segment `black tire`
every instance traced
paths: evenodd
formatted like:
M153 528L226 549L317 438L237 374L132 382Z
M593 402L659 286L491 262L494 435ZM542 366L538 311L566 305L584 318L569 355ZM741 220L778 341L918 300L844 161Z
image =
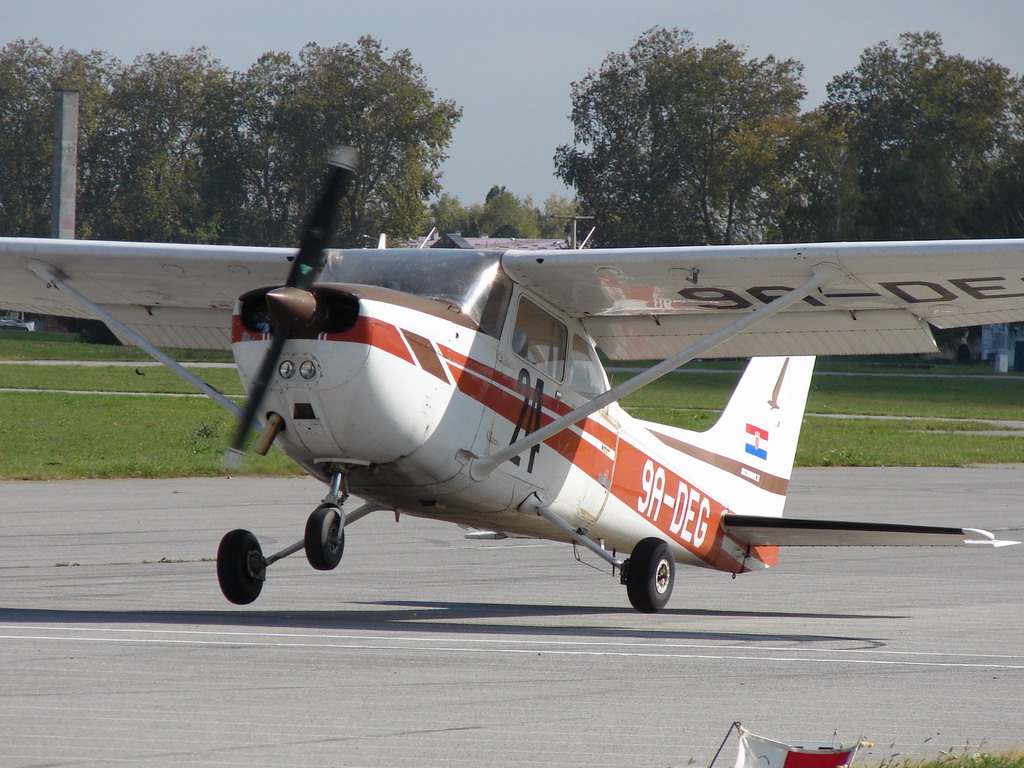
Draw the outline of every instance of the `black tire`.
M222 593L230 602L240 605L246 605L254 602L261 592L265 578L266 564L259 542L253 534L247 530L237 529L226 533L220 543L217 556L217 576Z
M667 604L671 595L674 581L674 562L667 543L659 538L652 537L641 540L636 546L624 567L624 580L631 605L638 611L644 613L655 613L661 611Z
M314 569L326 571L335 569L341 561L344 549L344 526L342 512L336 505L324 504L317 508L309 517L305 528L304 543L307 560Z

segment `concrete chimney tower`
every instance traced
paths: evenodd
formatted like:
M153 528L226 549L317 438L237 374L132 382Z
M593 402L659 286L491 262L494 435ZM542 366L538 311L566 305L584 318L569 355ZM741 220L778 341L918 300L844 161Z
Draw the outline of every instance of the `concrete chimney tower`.
M71 90L56 90L55 95L55 104L51 234L53 238L74 239L76 226L76 191L79 103L79 92Z

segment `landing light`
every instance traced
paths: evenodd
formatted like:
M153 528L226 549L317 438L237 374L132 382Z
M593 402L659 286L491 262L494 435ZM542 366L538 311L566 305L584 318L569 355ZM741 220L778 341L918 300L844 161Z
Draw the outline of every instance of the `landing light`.
M294 363L289 360L283 360L279 366L278 372L281 377L285 379L289 378L294 374L295 368Z
M311 360L306 360L301 363L299 367L299 372L303 379L311 379L317 374L316 366Z

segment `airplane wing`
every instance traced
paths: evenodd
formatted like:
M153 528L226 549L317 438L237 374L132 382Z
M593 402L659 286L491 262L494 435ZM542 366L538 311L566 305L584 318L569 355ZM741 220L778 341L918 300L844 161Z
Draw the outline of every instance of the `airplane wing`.
M282 282L295 249L22 238L0 238L0 308L61 316L92 317L91 313L63 292L49 286L30 269L33 262L45 263L65 275L69 285L157 346L187 348L230 348L230 315L235 299L248 290ZM126 344L131 342L116 330L112 329Z
M562 251L508 251L501 264L511 276L582 319L587 329L611 360L665 359L803 283L815 265L830 264L838 267L838 278L756 328L726 341L704 357L742 357L760 355L856 354L926 352L936 350L928 326L947 328L1024 320L1024 240L1018 239L776 245L752 245Z
M731 514L722 516L722 525L728 535L739 542L755 546L765 545L786 546L959 546L964 545L1002 547L1022 543L1017 541L997 540L991 532L978 529L822 520L813 520Z
M803 282L817 264L833 264L840 277L753 329L730 339L703 356L900 353L935 350L928 324L942 328L1024 320L1024 239L785 245L755 245L565 251L507 251L501 264L512 277L579 317L610 359L664 359L764 305ZM29 266L36 260L59 270L78 291L157 346L227 348L233 299L250 289L281 282L293 249L14 238L0 238L0 308L46 314L90 316L78 303L42 282Z

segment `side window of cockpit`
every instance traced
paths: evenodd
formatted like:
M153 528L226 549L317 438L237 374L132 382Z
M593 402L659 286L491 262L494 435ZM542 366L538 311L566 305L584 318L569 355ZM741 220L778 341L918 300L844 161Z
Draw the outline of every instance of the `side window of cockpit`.
M607 383L602 372L602 368L592 347L580 335L574 335L571 353L571 363L570 386L574 391L583 396L591 399L607 390Z
M567 330L565 326L527 298L520 296L511 342L512 351L518 356L530 363L555 380L561 381L564 375L567 346Z

